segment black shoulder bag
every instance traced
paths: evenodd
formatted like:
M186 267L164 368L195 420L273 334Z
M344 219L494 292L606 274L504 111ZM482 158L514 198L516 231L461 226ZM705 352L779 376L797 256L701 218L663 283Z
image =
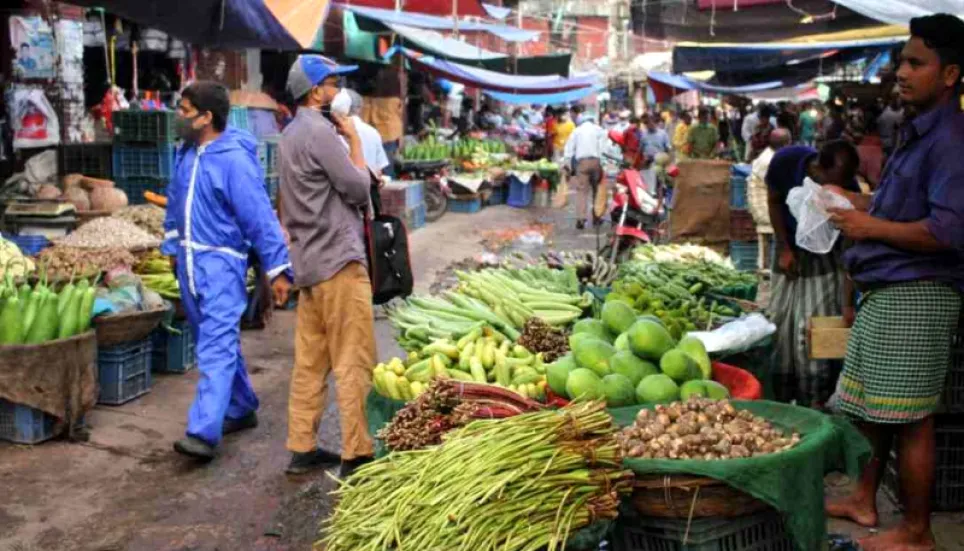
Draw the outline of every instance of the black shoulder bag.
M401 219L381 213L378 187L373 184L371 192L372 217L365 223L366 245L374 305L384 304L397 297L404 298L412 294L413 280L408 243L407 229Z

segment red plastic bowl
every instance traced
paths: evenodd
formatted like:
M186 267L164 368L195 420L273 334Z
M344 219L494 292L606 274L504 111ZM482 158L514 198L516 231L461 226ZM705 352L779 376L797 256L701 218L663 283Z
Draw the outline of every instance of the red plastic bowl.
M733 399L746 400L760 400L763 396L763 391L761 383L749 372L740 368L718 362L713 362L713 380L725 386L729 391Z

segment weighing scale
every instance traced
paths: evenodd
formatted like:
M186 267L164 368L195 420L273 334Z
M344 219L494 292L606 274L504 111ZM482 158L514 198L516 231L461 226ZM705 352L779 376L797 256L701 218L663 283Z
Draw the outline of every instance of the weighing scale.
M17 200L8 203L2 217L3 228L8 232L14 235L33 235L42 236L52 239L65 236L77 226L76 210L73 204L56 201L34 200Z

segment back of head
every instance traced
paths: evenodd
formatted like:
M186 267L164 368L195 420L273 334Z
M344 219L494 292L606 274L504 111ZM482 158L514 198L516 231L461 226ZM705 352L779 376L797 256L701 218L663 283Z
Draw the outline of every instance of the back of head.
M850 141L840 139L828 142L821 149L819 153L819 165L826 175L833 175L831 183L844 186L855 178L860 164L860 159L857 149Z
M189 102L201 114L210 112L212 117L212 126L216 132L223 132L227 126L227 122L230 111L230 96L226 87L216 82L210 81L198 81L191 84L182 91L181 98Z
M350 96L351 100L351 108L350 106L349 114L353 116L360 116L361 112L363 108L363 99L361 95L355 90L346 88L346 93Z
M770 133L769 140L769 146L775 150L779 150L791 144L791 133L785 128L777 128Z

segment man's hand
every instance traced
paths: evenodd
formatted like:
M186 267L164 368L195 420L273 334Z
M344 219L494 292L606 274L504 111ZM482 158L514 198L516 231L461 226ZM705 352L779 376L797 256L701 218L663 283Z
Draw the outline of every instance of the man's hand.
M848 328L852 327L855 319L856 314L854 306L845 306L842 310L843 321Z
M278 307L282 307L288 302L291 289L291 282L286 274L279 274L271 283L275 304Z
M357 129L353 120L351 117L346 117L332 112L331 117L339 133L348 139L358 138Z
M792 279L798 275L797 270L797 261L795 252L790 247L785 247L780 250L778 261L778 267L783 274Z
M830 215L830 220L847 238L859 241L863 240L874 239L876 234L876 230L879 224L879 220L866 212L854 209L843 209L831 208L826 210Z

